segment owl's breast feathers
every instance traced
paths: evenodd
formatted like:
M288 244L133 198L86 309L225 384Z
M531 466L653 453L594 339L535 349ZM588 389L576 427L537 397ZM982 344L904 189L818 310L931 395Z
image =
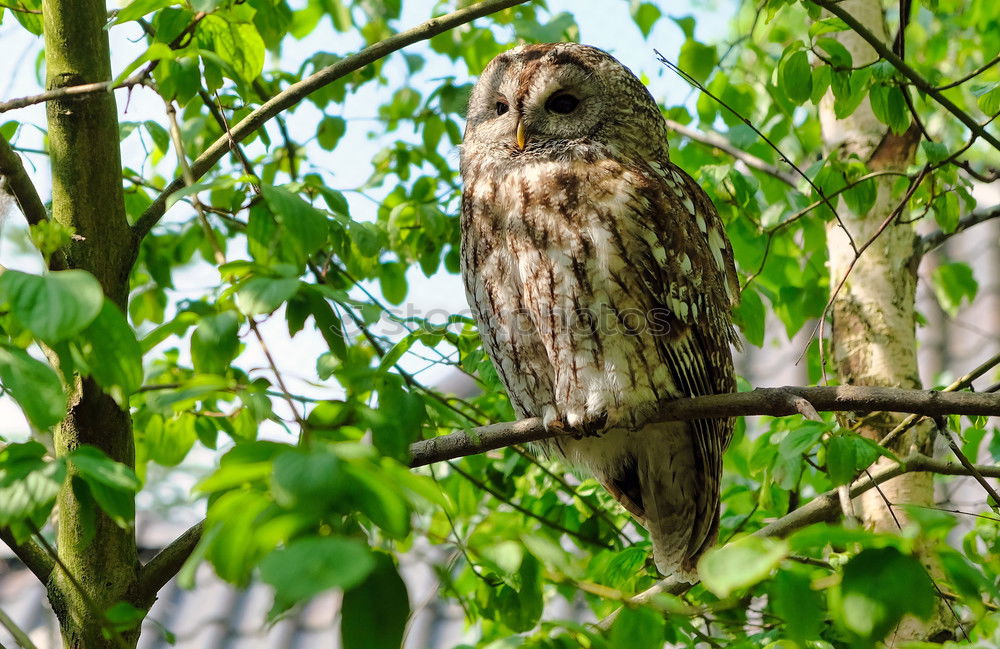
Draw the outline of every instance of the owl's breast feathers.
M485 157L466 166L463 202L463 268L468 296L490 355L520 416L538 416L584 430L592 426L637 430L655 414L657 404L665 399L733 391L736 387L729 345L737 342L729 311L739 291L732 253L721 222L708 197L689 176L668 162L620 161L611 158L502 161L503 174ZM628 509L645 523L647 511L656 518L681 504L642 502L636 484L666 473L677 476L675 485L661 488L695 509L680 516L692 526L680 559L696 558L715 535L722 454L732 434L732 421L722 419L687 422L689 440L671 452L662 440L659 449L635 455L629 445L655 443L648 438L625 443L622 438L557 438L555 450L590 469ZM682 487L682 477L690 473L705 476L705 484ZM650 456L676 468L649 469Z

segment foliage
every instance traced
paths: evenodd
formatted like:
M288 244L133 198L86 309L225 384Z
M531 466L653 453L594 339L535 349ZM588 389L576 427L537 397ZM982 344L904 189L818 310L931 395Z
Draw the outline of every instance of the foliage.
M391 309L406 302L413 279L458 273L460 185L453 152L460 143L464 105L473 77L512 42L578 39L575 17L531 2L430 38L429 44L379 60L316 91L243 142L243 149L170 198L168 215L143 239L131 274L127 316L103 295L96 279L82 270L0 274L0 383L39 434L62 420L75 374L88 377L131 412L136 444L135 471L87 446L56 456L38 442L8 443L0 453L0 524L21 541L46 528L59 487L69 480L78 499L125 527L134 524L134 494L146 485L149 464L177 467L197 448L219 450L218 464L195 488L208 507L204 536L193 556L238 586L258 577L275 589L271 620L325 589L343 589L345 647L398 647L409 608L395 558L423 539L451 553L435 565L444 596L460 604L484 647L689 647L872 648L906 615L928 616L941 596L964 621L960 645L987 646L1000 641L997 520L980 516L953 548L956 517L931 509L912 510L915 525L891 536L836 523L812 525L778 541L748 535L820 493L850 482L887 451L834 422L765 418L752 429L741 422L726 459L720 540L701 565L703 580L682 598L662 594L644 606L625 607L607 632L542 615L552 600L583 601L597 620L657 581L647 539L596 483L516 447L415 470L406 467L411 441L514 417L469 318L457 314L443 322ZM776 336L764 323L778 324L789 339L823 315L830 295L825 237L835 197L862 213L876 200L871 168L844 154L823 159L816 107L829 89L837 116L849 116L866 98L887 130L906 131L910 101L934 139L922 141L915 166L893 188L901 197L919 168L926 168L904 211L950 233L973 206L970 177L954 161L981 167L982 145L964 151L967 132L884 60L858 67L833 35L847 28L806 0L776 0L739 6L731 45L698 41L695 21L667 3L608 1L610 11L629 11L642 38L670 18L682 32L676 63L709 92L662 108L670 120L722 134L735 147L785 171L790 159L812 180L794 185L740 163L720 149L674 135L671 158L705 187L725 220L745 287L736 318L746 340L757 347ZM118 79L150 69L150 86L178 110L179 152L166 119L121 123L122 149L144 152L124 162L125 209L136 223L169 181L181 174L176 156L191 160L268 99L358 46L380 42L403 27L401 0L246 0L134 0L115 14L111 30L140 25L146 44ZM942 85L991 61L1000 49L1000 23L989 0L937 0L917 5L906 29L908 61L930 85ZM344 186L317 161L354 155L345 143L367 127L350 109L369 91L380 98L372 131L382 145L362 186ZM976 298L977 283L966 263L946 260L929 274L936 296L950 314ZM981 122L999 110L1000 76L994 67L946 92ZM466 400L440 394L415 371L427 359L473 378L482 392ZM32 235L47 260L73 236L44 223ZM266 345L279 333L294 341L295 362L275 362ZM0 16L40 35L40 15L0 8ZM317 388L298 395L280 376L291 365ZM805 354L810 381L822 379L819 343ZM979 446L999 453L994 431L975 421ZM928 548L941 567L933 582L915 551ZM8 121L0 130L16 146L29 126ZM335 50L318 49L295 66L287 52L326 46L333 31ZM467 3L440 2L438 14ZM198 276L198 293L182 287Z

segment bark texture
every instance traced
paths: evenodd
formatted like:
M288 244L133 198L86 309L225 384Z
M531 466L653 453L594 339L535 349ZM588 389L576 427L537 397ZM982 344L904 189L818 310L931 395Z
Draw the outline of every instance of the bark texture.
M128 292L128 276L134 255L133 238L126 218L122 192L117 114L114 96L109 93L53 101L46 105L53 189L52 218L75 229L77 236L67 252L68 267L89 271L99 280L106 295L124 310ZM107 609L119 601L127 601L136 584L139 566L133 529L123 529L98 510L94 529L87 530L86 516L70 480L58 496L57 550L61 565L54 569L49 584L49 598L59 619L66 649L121 649L135 645L139 632L128 632L117 638L106 638L99 621ZM43 6L48 90L111 79L111 69L104 0L45 0ZM134 467L134 450L130 416L90 380L77 379L70 395L68 416L55 433L56 454L65 455L82 444L94 445L115 460Z
M831 221L828 231L831 287L835 287L848 276L833 302L832 356L840 382L846 384L912 388L920 388L915 331L916 266L919 259L919 239L904 215L879 231L903 198L892 193L892 177L877 177L877 201L867 214L852 213L843 200L836 205L842 222ZM911 163L919 136L915 128L897 136L875 117L867 96L851 116L838 120L834 112L832 93L828 92L819 108L826 155L861 159L873 170L903 170ZM884 483L880 489L864 493L855 505L866 527L892 534L908 523L907 514L896 505L909 504L932 505L934 498L932 476L928 473L907 473ZM845 0L840 5L886 44L890 41L880 0ZM948 626L943 605L927 623L907 617L896 630L894 641L932 638ZM915 426L891 445L900 456L916 453L931 455L933 444L931 427ZM834 34L852 55L854 68L876 61L879 57L867 42L851 30ZM899 416L886 414L862 420L857 432L878 441L899 422ZM856 251L875 238L856 262ZM928 565L932 575L937 571Z

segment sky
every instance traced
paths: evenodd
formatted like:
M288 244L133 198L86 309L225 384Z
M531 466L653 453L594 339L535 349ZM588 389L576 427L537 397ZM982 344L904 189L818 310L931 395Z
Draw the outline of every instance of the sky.
M696 37L705 42L723 41L734 10L734 0L711 0L692 3L660 2L664 15L645 40L630 18L629 0L548 0L551 13L572 12L580 28L580 41L609 51L637 74L646 74L653 96L669 105L692 100L690 87L655 61L654 48L675 61L684 37L678 26L666 16L696 16ZM325 152L313 145L307 160L340 190L361 186L371 173L370 158L385 142L405 137L405 131L395 133L388 139L370 136L380 127L372 118L395 89L392 83L385 86L368 86L348 98L342 113L349 123L348 133L334 152ZM329 387L317 384L310 364L324 344L316 332L305 330L289 341L283 318L277 313L261 329L292 391L331 398ZM7 12L0 27L0 41L8 55L0 59L0 101L41 92L36 76L42 40L24 31ZM408 276L411 291L403 308L422 313L468 312L459 277L442 273L426 279L415 267ZM279 61L270 60L265 66L292 69L317 51L350 52L360 48L360 38L334 32L328 21L323 21L313 34L300 42L289 40ZM23 251L24 229L22 217L15 212L0 218L0 262L8 267L37 272L42 270L38 259ZM151 91L139 87L131 95L117 91L120 121L163 120L163 102ZM138 28L134 23L110 29L115 76L145 50ZM177 298L204 296L219 280L212 266L201 264L176 273ZM28 431L22 415L9 399L0 397L0 435L20 439ZM288 120L293 137L302 142L310 137L321 114L305 101ZM441 56L431 55L421 77L428 80L453 75L460 84L469 76L462 63L452 64ZM436 3L425 0L407 0L397 28L404 29L426 20ZM140 170L147 164L145 150L136 134L123 142L124 163ZM44 200L50 193L44 156L29 155L26 162ZM32 124L44 124L44 107L38 105L0 116L0 125L11 119ZM348 193L354 219L374 219L375 203ZM18 146L41 148L41 132L27 125L19 132ZM263 367L266 361L252 344L237 362L242 367ZM401 80L406 73L402 57L394 56L384 70L390 79ZM421 375L422 380L432 383L443 378L447 368L436 367ZM411 358L407 370L418 371L425 363ZM430 52L426 43L418 43L407 51ZM183 206L176 207L166 218L179 218ZM448 153L457 164L458 150Z

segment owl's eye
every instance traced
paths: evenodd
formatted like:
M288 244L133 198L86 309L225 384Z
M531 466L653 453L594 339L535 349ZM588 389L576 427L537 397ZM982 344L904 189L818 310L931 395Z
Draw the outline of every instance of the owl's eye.
M509 105L501 101L496 101L496 112L498 116L501 116L509 111Z
M547 110L560 114L568 114L574 111L578 105L580 100L571 94L565 93L556 94L549 98L545 105Z

